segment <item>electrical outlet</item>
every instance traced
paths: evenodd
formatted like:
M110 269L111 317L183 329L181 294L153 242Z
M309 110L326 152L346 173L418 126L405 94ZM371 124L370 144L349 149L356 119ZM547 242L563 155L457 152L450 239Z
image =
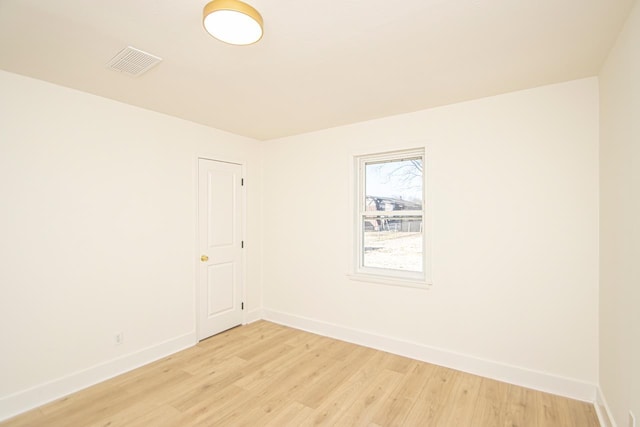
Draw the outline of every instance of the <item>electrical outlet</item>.
M115 334L115 344L118 345L122 344L124 339L123 334L124 333L120 332Z
M629 419L628 426L631 427L636 427L636 419L633 413L634 412L629 411Z

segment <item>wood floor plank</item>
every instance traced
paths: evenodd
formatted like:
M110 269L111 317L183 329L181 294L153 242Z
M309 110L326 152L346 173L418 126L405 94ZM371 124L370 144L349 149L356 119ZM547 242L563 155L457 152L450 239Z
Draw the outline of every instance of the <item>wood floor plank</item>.
M326 371L315 379L298 399L298 401L311 408L318 408L333 392L337 388L357 371L360 365L368 361L375 354L374 350L363 347L355 347L351 353L342 360L331 364Z
M418 397L428 380L433 376L437 366L432 364L415 361L413 368L409 370L408 374L398 390L398 394L403 397L410 399L411 401L415 401Z
M180 352L166 357L137 369L126 373L106 381L104 385L108 385L118 386L125 382L131 381L135 378L148 375L150 371L167 369L182 369L186 366L190 366L201 359L210 357L210 352L196 345Z
M162 405L156 409L136 417L134 416L128 417L129 414L123 413L121 418L114 420L110 419L107 423L103 423L99 425L87 426L88 427L147 427L151 426L156 427L176 427L182 425L184 416L181 412L170 406Z
M291 369L274 377L273 382L251 390L245 390L243 397L234 402L207 419L208 422L218 425L240 425L246 423L247 419L260 420L275 409L286 403L288 398L295 399L296 393L308 386L310 379L317 375L325 367L332 362L328 358L318 357L312 353L305 353Z
M170 413L174 416L180 412L168 406L159 405L151 400L140 400L128 405L119 411L110 411L102 418L90 424L83 425L83 427L109 427L128 426L136 423L136 420L142 419L146 422L153 420L159 424L158 420L168 418Z
M454 379L457 372L447 368L441 367L437 367L433 374L426 383L407 416L405 420L406 425L420 425L437 426L444 425L442 421L443 413L442 409L454 385Z
M485 378L484 377L481 381L473 417L479 426L505 426L505 421L506 402L509 386L508 384Z
M201 399L196 403L189 406L187 410L182 412L183 414L182 423L176 425L183 426L215 425L210 420L220 416L221 410L233 406L239 400L245 402L248 400L246 391L239 387L230 385L220 389L207 392L205 398Z
M321 380L331 375L336 368L336 361L330 357L317 353L308 353L298 360L298 363L291 365L289 369L281 373L279 378L275 378L274 383L268 386L263 386L261 391L258 396L263 399L265 408L271 408L284 405L288 400L294 400L304 404L304 397L309 395ZM277 389L272 386L278 384Z
M551 427L568 427L575 426L574 422L570 417L569 408L567 400L547 393L539 392L536 396L536 407L538 424Z
M583 402L570 402L572 403L567 405L569 409L570 418L574 421L575 426L593 427L599 427L599 423L597 421L597 417L594 405ZM562 398L566 401L568 399Z
M371 423L376 425L392 427L393 426L401 426L405 425L404 421L414 405L414 401L398 395L394 395L386 399L378 408L371 418Z
M364 387L373 379L372 376L358 376L358 380L351 379L342 382L336 387L333 390L314 411L312 415L301 424L301 426L323 426L334 425L337 419L347 408L351 407Z
M182 370L168 367L167 368L151 370L147 375L133 378L129 381L126 381L117 386L120 390L126 390L126 393L133 398L149 398L151 394L166 393L166 390L180 389L182 384L194 378L193 375Z
M309 426L324 425L386 427L392 426L511 427L598 427L598 422L593 405L484 378L263 321L228 330L193 347L0 423L0 427L69 427L126 427L269 426Z
M285 406L282 410L263 424L266 427L279 427L288 425L293 426L300 426L312 415L313 409L294 401Z
M311 351L304 346L291 347L289 344L285 344L291 349L281 358L276 358L266 361L259 366L259 368L250 373L245 374L244 376L235 382L235 384L248 390L254 390L260 388L268 387L277 377L294 369L298 366L312 361L321 355L315 351Z
M477 401L482 378L474 375L459 373L455 373L453 380L453 387L451 392L443 402L442 411L442 424L449 426L470 426L474 424L474 413Z
M347 426L367 426L372 422L378 408L383 404L385 399L391 392L402 380L402 375L394 371L384 369L360 392L356 400L348 407L338 414L336 424Z
M170 393L166 393L162 400L180 411L186 411L200 402L210 400L213 394L220 390L224 390L225 387L219 384L228 382L230 376L234 379L238 377L237 370L242 368L247 362L238 358L232 357L218 364L214 370L205 375L193 375L192 378L173 388Z
M261 334L260 338L245 343L244 349L234 350L234 355L246 360L251 360L267 351L277 343L279 345L289 337L295 335L296 331L292 329L286 329L276 332L272 335ZM287 345L288 349L293 347Z
M379 408L373 419L374 423L383 426L402 426L406 418L420 393L431 376L436 367L435 365L414 361L413 367L408 369L408 374L404 376L403 380L393 392L391 397Z
M131 395L120 389L113 389L106 393L102 394L100 398L88 398L80 392L72 405L56 409L48 413L44 418L45 425L48 427L54 427L83 426L97 423L134 405L136 401L132 399Z
M376 351L371 358L364 363L361 364L359 368L347 381L364 383L377 375L382 370L387 368L394 355L384 352Z
M404 374L405 374L414 367L414 360L409 358L397 355L392 355L387 365L387 369Z
M535 409L535 396L533 391L528 389L512 385L509 385L507 393L506 411L505 418L505 426L538 426L537 416L537 412Z

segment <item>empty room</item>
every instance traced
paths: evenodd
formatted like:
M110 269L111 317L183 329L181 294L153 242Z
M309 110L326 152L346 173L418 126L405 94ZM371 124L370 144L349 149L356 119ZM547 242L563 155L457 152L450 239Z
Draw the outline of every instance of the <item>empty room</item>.
M379 426L640 427L640 6L636 0L434 0L382 1L148 0L80 1L0 0L0 426Z

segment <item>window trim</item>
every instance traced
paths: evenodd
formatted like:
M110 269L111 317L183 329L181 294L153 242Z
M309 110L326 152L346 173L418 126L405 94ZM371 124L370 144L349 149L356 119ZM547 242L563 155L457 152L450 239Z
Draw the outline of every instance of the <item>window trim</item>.
M370 153L354 154L352 161L352 179L354 180L352 188L352 206L353 240L352 249L353 253L351 273L347 276L353 280L392 285L426 289L431 285L430 272L430 223L431 217L430 212L431 200L427 198L429 193L427 185L428 165L425 146L414 148L389 150ZM403 214L387 212L382 215L397 216L407 216L418 215L422 217L423 249L423 272L412 272L363 266L363 239L364 235L363 220L367 212L365 206L365 165L378 161L382 162L421 157L423 166L422 181L423 202L421 210L403 211Z

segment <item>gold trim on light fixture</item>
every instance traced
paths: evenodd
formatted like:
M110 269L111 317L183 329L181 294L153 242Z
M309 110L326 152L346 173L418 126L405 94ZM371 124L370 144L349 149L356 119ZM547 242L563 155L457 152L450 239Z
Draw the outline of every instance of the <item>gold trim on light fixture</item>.
M239 45L246 45L255 43L261 39L263 34L263 19L259 12L251 6L239 0L213 0L204 7L203 14L203 26L208 33L219 40L230 44Z

